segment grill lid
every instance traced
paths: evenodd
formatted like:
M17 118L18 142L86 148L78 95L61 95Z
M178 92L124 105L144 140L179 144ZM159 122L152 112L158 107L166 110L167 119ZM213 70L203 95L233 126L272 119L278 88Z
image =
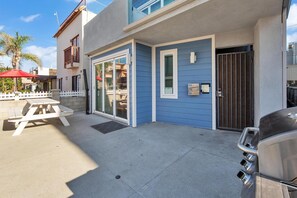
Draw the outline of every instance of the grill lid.
M262 140L278 134L287 132L295 130L297 130L297 107L292 107L294 108L289 108L277 111L272 113L265 116L260 119L260 123L259 130L260 128L259 136L259 140Z

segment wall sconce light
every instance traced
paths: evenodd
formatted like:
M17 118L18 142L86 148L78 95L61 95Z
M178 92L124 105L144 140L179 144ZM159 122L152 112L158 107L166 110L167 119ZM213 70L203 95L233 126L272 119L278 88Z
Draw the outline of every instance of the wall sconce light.
M191 52L190 55L190 62L191 64L196 63L197 59L196 53L195 52Z
M68 77L66 75L66 80L68 80Z

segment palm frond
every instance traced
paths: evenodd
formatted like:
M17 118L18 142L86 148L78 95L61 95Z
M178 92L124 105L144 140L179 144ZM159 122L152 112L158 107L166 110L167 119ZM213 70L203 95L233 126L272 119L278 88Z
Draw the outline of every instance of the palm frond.
M40 67L42 67L42 63L41 59L37 56L33 54L29 53L22 53L21 56L22 59L28 60L34 62Z
M27 36L23 36L18 34L20 33L16 32L16 35L13 40L14 43L16 48L17 48L21 51L23 46L28 43L31 39L31 37Z
M0 35L0 48L2 48L2 50L1 51L6 53L8 55L13 52L14 46L13 41L13 37L8 34L7 34L3 32L1 32Z

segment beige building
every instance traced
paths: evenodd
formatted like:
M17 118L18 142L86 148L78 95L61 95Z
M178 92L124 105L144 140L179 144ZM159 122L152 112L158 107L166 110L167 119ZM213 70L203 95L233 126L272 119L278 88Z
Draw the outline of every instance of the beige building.
M86 61L83 53L84 49L84 32L83 30L86 23L96 16L95 14L86 10L86 5L79 4L65 20L60 26L57 32L54 36L57 40L57 88L63 91L75 91L84 90L83 70L87 66L83 63Z

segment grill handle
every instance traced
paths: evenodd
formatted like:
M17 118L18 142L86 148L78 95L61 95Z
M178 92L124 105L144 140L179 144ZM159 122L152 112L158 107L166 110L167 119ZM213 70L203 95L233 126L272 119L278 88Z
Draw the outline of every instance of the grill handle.
M239 149L247 153L254 154L252 155L257 155L257 150L249 147L245 146L245 142L247 138L248 132L253 131L255 136L259 131L259 128L253 127L245 127L240 137L237 145Z

